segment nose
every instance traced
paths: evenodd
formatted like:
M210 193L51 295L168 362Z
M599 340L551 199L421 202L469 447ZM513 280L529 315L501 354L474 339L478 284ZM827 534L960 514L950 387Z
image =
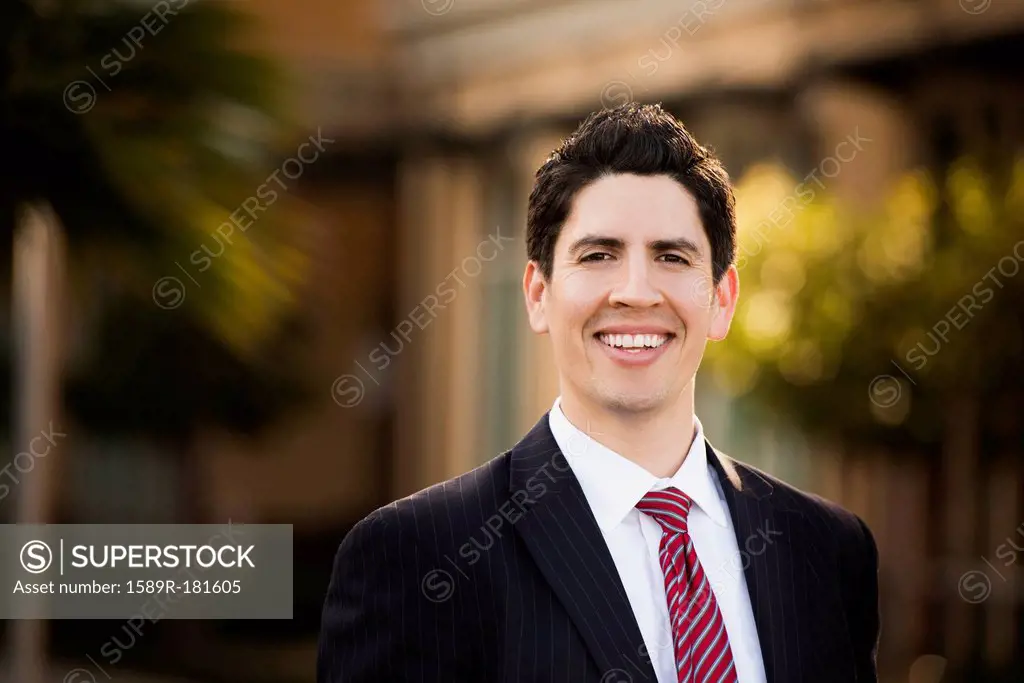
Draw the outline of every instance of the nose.
M623 276L616 284L609 295L609 303L613 306L624 306L641 308L654 306L664 302L664 298L660 290L651 281L651 271L646 261L637 263L630 263L624 270Z

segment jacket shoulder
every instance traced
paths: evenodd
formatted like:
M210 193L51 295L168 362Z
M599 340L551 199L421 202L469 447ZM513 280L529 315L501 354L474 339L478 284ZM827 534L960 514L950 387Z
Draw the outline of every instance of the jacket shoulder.
M502 496L508 487L508 451L465 473L427 487L375 509L360 521L355 528L370 526L377 528L379 533L398 534L404 538L425 539L429 542L444 544L443 535L449 535L453 526L464 525L472 519L479 517L480 511L495 507L494 501Z
M852 535L860 540L873 542L866 524L858 515L836 503L817 494L800 489L751 465L733 459L721 454L730 461L743 485L753 485L770 495L775 506L798 513L815 526L823 527L823 531L848 537Z

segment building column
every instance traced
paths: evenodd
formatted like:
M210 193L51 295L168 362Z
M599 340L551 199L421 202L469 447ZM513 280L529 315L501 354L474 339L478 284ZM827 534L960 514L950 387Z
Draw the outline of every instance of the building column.
M910 168L920 153L919 131L915 130L910 112L894 97L879 89L856 82L828 79L816 82L804 89L798 100L797 110L815 136L810 168L805 172L813 173L822 186L841 197L859 203L872 203L883 199L892 186L893 178Z
M1021 506L1021 469L1018 456L1007 453L993 464L988 476L986 501L988 534L985 543L984 564L978 566L988 579L992 595L985 603L985 661L997 669L1011 665L1020 625L1015 615L1020 597L1019 581L1022 573L1018 566L1018 548L1024 547L1024 522L1019 521L1018 512Z
M395 457L391 495L398 498L471 469L477 462L478 426L481 420L479 369L481 290L478 277L485 264L478 254L489 255L481 243L481 167L473 159L435 154L411 154L399 167L398 300L392 343L404 342L404 350L397 358Z
M14 235L12 291L13 337L16 358L13 364L16 380L12 450L16 454L10 464L24 476L17 488L12 487L16 502L14 521L20 525L53 523L58 499L60 447L46 457L30 457L27 465L17 456L27 453L32 439L52 425L61 425L60 400L61 342L64 330L67 257L66 237L55 213L48 204L21 207ZM47 676L49 629L47 620L14 620L9 631L7 647L12 679L26 683L41 683ZM35 596L35 604L45 606L49 596Z
M559 392L559 378L549 336L535 334L527 323L518 332L520 340L519 351L519 367L523 369L519 394L517 422L521 433L525 435L551 406ZM570 131L543 129L530 131L521 135L513 142L511 155L516 175L515 219L522 228L524 246L526 242L526 225L529 194L533 187L536 172L550 154ZM521 260L525 269L526 259L525 252Z

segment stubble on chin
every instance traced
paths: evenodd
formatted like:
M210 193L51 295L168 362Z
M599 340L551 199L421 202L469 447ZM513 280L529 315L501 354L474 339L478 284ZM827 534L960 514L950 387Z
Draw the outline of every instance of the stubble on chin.
M603 409L615 414L625 417L636 417L655 412L667 402L669 392L664 389L642 393L629 393L615 390L605 386L597 386L595 399Z

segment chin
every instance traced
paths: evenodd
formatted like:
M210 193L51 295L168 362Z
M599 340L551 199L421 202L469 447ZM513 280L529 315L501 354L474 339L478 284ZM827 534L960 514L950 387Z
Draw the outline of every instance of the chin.
M605 386L598 391L598 402L612 412L635 414L649 412L661 407L667 403L669 392L665 389L640 388L628 389L624 387L616 388Z

